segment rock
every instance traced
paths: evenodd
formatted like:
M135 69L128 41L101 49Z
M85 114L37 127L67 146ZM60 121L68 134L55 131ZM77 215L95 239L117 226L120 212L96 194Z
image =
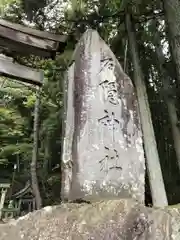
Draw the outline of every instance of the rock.
M148 208L130 199L124 199L120 200L102 201L90 204L78 204L68 203L57 206L45 208L20 218L9 223L0 225L0 240L70 240L68 239L77 240L155 240L179 240L180 218L179 209L174 208L170 209L169 208L163 209Z
M144 202L145 168L144 153L142 143L142 134L140 124L137 100L132 82L128 76L124 73L122 68L115 56L107 45L100 37L96 31L88 30L82 37L75 50L73 60L69 68L65 87L67 96L66 95L65 134L63 152L63 180L62 195L63 199L73 200L80 199L94 201L98 201L102 199L127 198L132 198L142 203Z

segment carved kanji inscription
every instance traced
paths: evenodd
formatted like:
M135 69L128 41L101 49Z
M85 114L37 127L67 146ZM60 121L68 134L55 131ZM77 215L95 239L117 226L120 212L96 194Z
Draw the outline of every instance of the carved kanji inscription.
M65 170L62 185L62 198L70 200L82 199L96 201L106 198L110 199L117 198L132 198L144 203L144 178L145 173L144 166L144 155L142 143L142 133L139 120L137 100L132 82L124 72L118 60L104 41L99 36L97 32L89 29L83 36L79 42L73 55L74 62L68 71L65 90L67 90L65 95L64 102L65 111L64 115L65 119L65 132L63 150L62 162L72 161L73 163L70 170ZM134 116L136 116L137 120L135 125Z
M99 162L101 165L100 169L101 171L105 171L107 173L111 170L115 169L118 170L122 170L122 167L118 165L119 155L116 149L112 149L108 147L105 146L104 148L105 152L106 153L104 158L99 161Z
M107 126L113 129L114 130L118 128L120 123L120 121L115 117L115 113L113 112L109 112L108 110L104 110L105 115L101 118L98 119L98 122L104 124L102 125Z
M118 105L119 104L119 100L118 93L116 77L114 75L114 69L115 67L112 59L111 58L107 58L107 59L102 60L102 68L100 72L101 72L101 81L99 85L103 88L105 96L105 97L110 103L114 105Z

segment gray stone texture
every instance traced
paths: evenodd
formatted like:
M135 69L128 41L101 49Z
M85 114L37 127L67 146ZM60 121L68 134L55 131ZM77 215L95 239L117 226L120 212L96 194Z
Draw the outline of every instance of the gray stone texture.
M65 87L65 132L62 161L63 173L62 198L70 200L83 199L93 201L97 201L103 199L126 198L130 197L144 203L145 167L144 153L142 143L142 134L139 117L137 99L133 85L131 80L124 72L120 64L106 43L100 37L96 31L89 30L84 33L75 50L72 62L67 75Z
M7 224L0 224L0 240L91 240L169 240L180 240L180 212L178 206L170 209L162 209L148 208L129 199L123 199L121 200L116 200L102 201L91 204L63 204L60 206L48 207L27 215L17 220L13 220Z

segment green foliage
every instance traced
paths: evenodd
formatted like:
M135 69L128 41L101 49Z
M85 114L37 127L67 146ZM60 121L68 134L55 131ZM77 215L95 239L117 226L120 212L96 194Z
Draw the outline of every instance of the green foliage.
M60 169L59 167L61 155L62 127L63 96L64 73L67 69L76 43L87 28L92 28L97 30L105 41L109 44L121 63L127 62L127 72L131 77L133 69L128 52L126 60L125 58L125 47L127 43L127 35L124 20L125 11L130 11L137 31L137 38L141 60L142 67L145 77L152 114L152 115L162 167L169 198L173 204L180 199L180 195L172 192L177 188L179 180L177 176L176 165L176 159L167 109L162 92L162 83L160 79L160 70L158 66L155 50L154 38L156 31L156 24L155 19L161 22L165 19L160 13L162 10L162 3L158 0L114 0L110 1L102 0L78 0L64 1L64 5L59 1L46 1L24 0L20 1L16 0L5 0L1 2L0 7L3 11L3 17L13 22L24 24L26 20L32 21L32 24L35 28L49 30L55 33L68 34L70 37L65 52L57 56L55 60L44 60L31 56L28 58L24 58L17 56L18 61L26 65L43 69L45 74L44 83L41 96L40 125L39 157L38 162L38 174L43 198L45 203L52 203L60 199L56 192L60 192ZM15 180L23 185L29 176L29 166L32 156L32 148L33 114L35 99L35 91L32 87L23 85L10 79L5 79L1 76L0 84L0 171L11 179L13 170L13 164L19 162L19 171L16 176ZM175 75L168 53L166 57L169 75L174 77ZM167 42L166 31L162 28L161 33L162 39Z
M1 0L0 3L0 15L3 16L6 9L9 5L14 4L19 2L19 0Z

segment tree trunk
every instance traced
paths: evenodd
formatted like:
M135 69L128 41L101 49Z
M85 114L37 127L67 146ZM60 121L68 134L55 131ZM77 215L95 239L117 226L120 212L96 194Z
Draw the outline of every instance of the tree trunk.
M171 125L173 138L175 151L176 151L176 155L178 163L179 168L180 170L180 132L177 124L178 122L177 109L176 111L175 100L171 97L172 96L168 97L168 93L170 84L170 80L168 74L166 70L163 66L165 62L165 58L163 54L162 48L160 43L160 39L159 36L158 36L156 49L158 61L159 63L163 87L165 98L166 103L167 105L169 116L170 121Z
M151 115L146 88L143 77L142 68L141 70L140 64L137 45L134 32L132 26L130 14L126 14L126 25L128 34L130 50L131 52L132 60L134 67L134 82L136 86L138 100L142 127L143 134L144 140L145 152L147 161L147 165L149 178L150 186L152 197L153 205L159 207L163 207L169 204L168 203L162 174L159 158L155 136L152 122Z
M39 209L42 207L42 201L39 189L39 187L37 175L37 169L38 151L38 145L39 127L39 117L40 99L40 91L41 90L37 89L36 96L36 100L34 112L34 126L33 135L34 133L33 140L33 149L31 167L31 176L33 192L35 196L36 204L36 208Z
M164 9L166 18L168 34L173 60L175 64L176 69L177 83L178 88L180 89L180 1L178 0L165 0L163 1L164 5Z

